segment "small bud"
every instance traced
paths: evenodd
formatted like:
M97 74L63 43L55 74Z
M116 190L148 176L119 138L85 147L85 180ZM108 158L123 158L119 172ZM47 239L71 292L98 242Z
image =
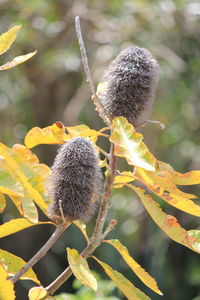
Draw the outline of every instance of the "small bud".
M153 102L157 84L158 72L158 66L157 62L153 57L150 52L146 49L135 46L132 46L121 51L117 57L113 60L105 72L103 80L106 84L105 90L100 99L104 107L105 121L107 119L111 120L115 117L120 116L126 117L129 122L136 126L143 124L147 119Z
M100 172L100 168L98 165L98 157L95 149L92 143L85 138L77 137L61 146L56 156L53 166L49 184L50 184L49 193L53 201L49 208L49 215L53 220L61 222L62 218L62 213L66 221L80 220L86 222L91 218L95 208L95 204L94 202L98 196L101 176Z

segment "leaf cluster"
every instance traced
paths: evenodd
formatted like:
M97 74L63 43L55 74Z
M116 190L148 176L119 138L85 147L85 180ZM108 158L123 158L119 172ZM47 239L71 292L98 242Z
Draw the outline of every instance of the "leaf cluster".
M110 176L110 155L98 146L98 138L102 136L108 139L114 147L114 156L122 158L132 167L132 171L123 171L117 170L113 183L111 182L112 188L122 188L126 186L135 192L149 214L153 220L168 237L195 252L200 253L200 230L185 230L174 216L168 215L163 211L155 199L159 198L183 212L200 217L200 208L195 202L196 195L183 192L178 186L200 184L200 171L196 170L183 174L175 171L169 164L157 160L144 143L142 134L136 132L133 126L123 117L117 117L112 122L109 134L104 132L109 128L104 128L98 131L92 129L85 125L80 125L72 127L65 127L61 122L57 122L50 126L44 128L34 127L25 136L24 145L15 144L12 148L0 143L0 209L2 213L6 206L6 198L9 197L13 202L22 217L11 220L0 226L0 237L2 238L33 226L46 224L55 225L51 220L47 221L38 220L38 207L48 219L47 209L50 201L46 189L51 171L48 166L40 162L37 156L32 152L32 148L41 144L62 144L75 137L80 136L90 139L98 150L106 157L98 163L106 169L106 177ZM150 299L131 282L116 270L90 253L86 255L68 247L67 252L67 257L70 268L77 279L84 285L97 292L98 284L88 265L87 259L91 258L96 261L127 299ZM24 260L4 250L0 250L0 272L1 276L0 299L10 300L15 299L14 285L11 278L26 264ZM140 279L143 283L155 292L162 295L154 278L150 275L131 257L127 248L117 239L105 239L106 233L102 240L95 246L93 250L102 243L106 243L115 248L130 268ZM29 300L44 299L57 299L48 295L48 288L43 287L33 270L30 268L21 276L21 280L30 279L40 286L32 288L29 292ZM0 36L0 55L8 50L15 39L19 27L15 26L6 33ZM0 70L5 70L25 61L35 54L34 53L18 58L0 67ZM89 247L94 236L88 237L85 225L77 221L71 225L78 227L86 239ZM139 188L136 182L143 186Z

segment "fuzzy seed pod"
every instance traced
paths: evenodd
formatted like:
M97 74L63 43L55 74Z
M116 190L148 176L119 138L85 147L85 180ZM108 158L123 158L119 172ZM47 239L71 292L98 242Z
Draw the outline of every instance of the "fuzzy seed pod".
M136 126L143 124L147 120L154 98L155 90L157 85L158 71L158 65L156 60L152 56L150 52L146 49L135 46L132 46L121 51L117 57L113 60L105 72L103 80L106 84L105 90L100 98L104 108L103 114L104 113L107 119L111 120L115 117L120 116L126 117L129 122Z
M62 210L64 217L67 221L80 220L86 222L89 220L93 213L95 208L95 204L94 202L97 197L99 192L100 180L101 176L100 169L98 165L98 157L92 143L85 138L77 137L63 145L59 149L52 167L52 172L49 184L50 184L49 193L53 201L49 208L49 214L50 218L59 223L62 219L61 209Z

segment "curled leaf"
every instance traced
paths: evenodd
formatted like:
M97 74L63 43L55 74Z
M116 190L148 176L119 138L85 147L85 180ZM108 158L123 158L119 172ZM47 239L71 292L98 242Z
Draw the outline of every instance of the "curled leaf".
M145 144L142 142L143 138L142 134L136 132L133 126L123 117L116 117L112 122L112 133L110 137L110 140L115 146L114 152L116 156L124 157L130 165L137 166L145 169L151 171L155 171L156 158L151 154Z
M65 128L62 122L56 122L51 126L49 126L42 129L38 127L35 127L30 130L25 137L25 138L24 142L27 148L32 148L40 144L62 144L68 139L67 137Z
M0 71L8 70L9 69L13 68L22 63L28 60L34 56L37 52L38 51L34 51L34 52L24 55L19 56L14 58L12 61L8 62L3 65L0 66Z

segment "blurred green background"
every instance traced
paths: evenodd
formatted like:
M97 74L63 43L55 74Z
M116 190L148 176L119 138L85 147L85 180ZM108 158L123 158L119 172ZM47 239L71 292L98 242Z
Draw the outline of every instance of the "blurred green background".
M160 63L160 79L151 119L163 122L166 127L162 132L158 125L150 125L142 130L147 145L158 159L170 163L176 170L183 172L200 168L200 106L199 102L200 88L200 1L166 0L155 1L113 0L75 0L42 1L38 0L0 0L0 31L4 32L14 25L22 25L16 41L10 51L1 56L1 64L17 55L25 54L37 49L38 53L34 58L12 70L1 72L0 89L0 140L10 146L16 143L23 143L24 136L28 130L35 126L45 127L58 120L69 126L84 123L98 130L105 126L93 106L83 70L74 27L74 17L80 15L83 34L95 83L97 84L109 62L118 54L121 49L132 44L148 48ZM176 300L200 300L200 261L198 255L168 239L152 221L144 210L142 205L131 191L123 189L114 191L108 219L116 218L118 222L117 228L109 237L118 238L126 245L133 256L149 273L157 279L164 296L158 296L143 285L129 269L115 250L108 245L103 245L96 250L97 256L121 272L131 281L153 299ZM77 229L70 228L56 244L44 259L34 267L43 285L48 285L67 265L65 250L66 246L82 250L85 243ZM37 226L1 240L1 247L28 260L43 244L52 232L52 228ZM160 200L161 205L166 212L175 215L186 230L198 228L197 218L179 211ZM51 165L57 148L53 146L40 146L33 150L39 155L41 161ZM33 284L28 281L22 281L16 284L17 299L27 299L27 291ZM10 202L0 221L4 222L19 216ZM58 292L77 293L71 278ZM113 286L107 293L120 299L124 299ZM90 300L96 297L83 292L76 299ZM187 187L185 191L199 194L200 190L196 187ZM89 264L100 273L103 279L107 279L100 268L95 264ZM102 139L99 144L107 151L109 144ZM106 290L107 284L102 282L102 289ZM91 221L88 227L90 232L93 225ZM97 295L103 295L100 290Z

